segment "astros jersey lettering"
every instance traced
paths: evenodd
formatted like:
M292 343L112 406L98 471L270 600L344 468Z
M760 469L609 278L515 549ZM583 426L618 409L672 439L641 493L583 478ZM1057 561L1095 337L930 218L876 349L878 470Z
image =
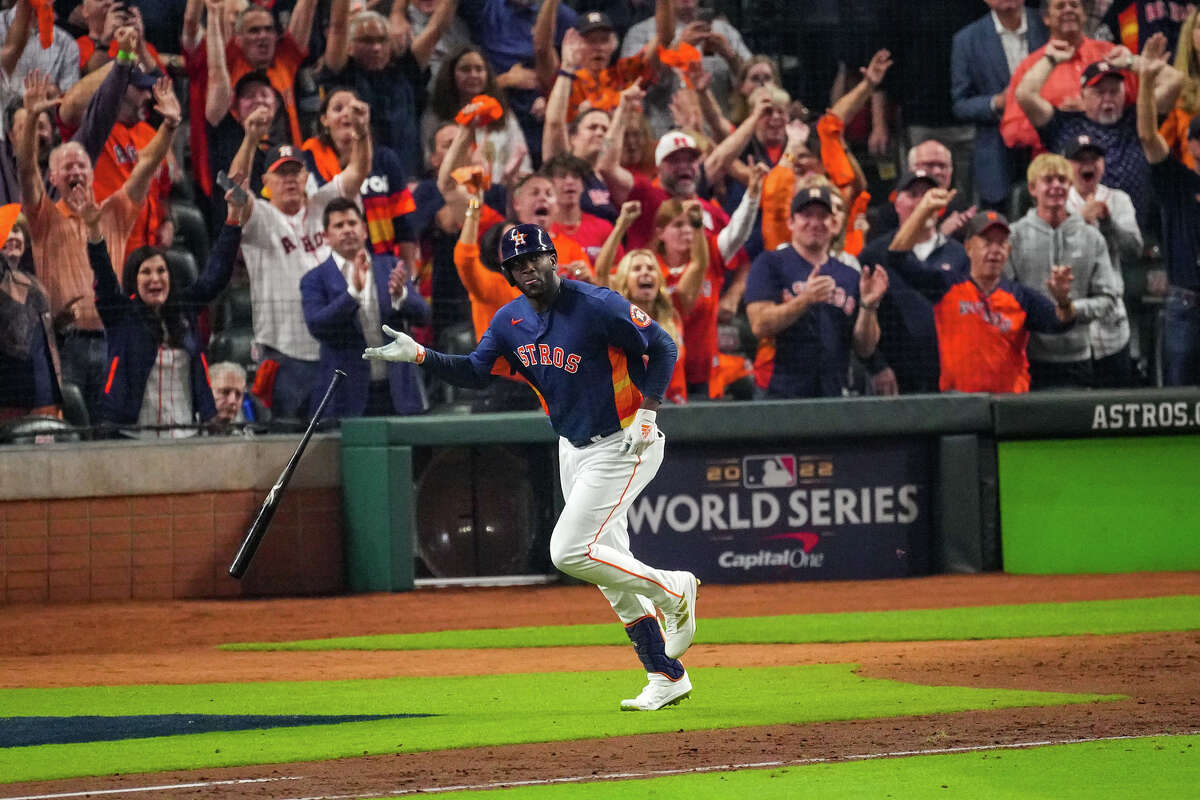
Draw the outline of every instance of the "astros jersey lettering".
M458 385L486 385L496 359L504 358L515 371L526 378L543 399L553 430L576 446L583 446L620 430L631 422L645 395L663 398L676 360L676 347L670 336L646 314L609 289L564 279L558 296L549 310L539 315L523 295L500 308L473 353L467 356L449 356L428 350L424 366Z

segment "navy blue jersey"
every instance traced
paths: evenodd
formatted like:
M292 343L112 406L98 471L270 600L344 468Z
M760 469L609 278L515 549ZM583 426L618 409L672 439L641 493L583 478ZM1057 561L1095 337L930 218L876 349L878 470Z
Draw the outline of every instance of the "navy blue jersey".
M423 366L454 385L481 387L490 381L494 363L503 357L514 371L525 377L541 397L557 434L580 447L629 426L644 397L663 398L677 357L677 349L671 337L647 315L612 290L564 279L551 309L539 314L522 295L499 309L472 354L465 356L452 356L428 350Z
M830 257L820 268L819 274L833 277L836 286L830 302L813 305L789 327L775 336L776 356L768 388L769 394L792 397L822 397L839 396L846 384L853 331L859 304L859 273L852 268ZM755 259L748 274L744 298L747 304L761 301L782 302L802 292L814 267L791 246L764 252Z

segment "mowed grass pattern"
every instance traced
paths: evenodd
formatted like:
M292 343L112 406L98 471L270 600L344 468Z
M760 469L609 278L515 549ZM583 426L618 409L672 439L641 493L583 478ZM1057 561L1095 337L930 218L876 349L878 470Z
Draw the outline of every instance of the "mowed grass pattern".
M1182 595L1165 597L1061 603L1048 603L874 612L834 613L737 618L700 618L696 642L710 644L783 644L997 639L1081 635L1108 635L1132 633L1200 630L1200 596ZM628 640L616 624L502 628L332 638L286 642L235 643L222 646L230 650L382 650L483 649L568 646L628 645Z
M371 721L320 726L148 738L108 742L17 747L0 750L0 782L330 759L365 755L709 729L945 713L969 710L1054 705L1122 699L1112 696L917 685L858 676L852 663L768 668L707 668L691 671L696 698L660 713L620 713L619 700L637 695L645 676L637 670L342 681L18 689L0 691L0 716L180 714L437 714L431 718Z

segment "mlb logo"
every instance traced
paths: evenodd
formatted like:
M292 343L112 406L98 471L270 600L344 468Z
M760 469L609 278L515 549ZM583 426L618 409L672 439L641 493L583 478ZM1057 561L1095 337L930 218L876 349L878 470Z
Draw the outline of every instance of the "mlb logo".
M796 458L789 454L748 456L743 458L743 483L745 488L783 488L796 486Z

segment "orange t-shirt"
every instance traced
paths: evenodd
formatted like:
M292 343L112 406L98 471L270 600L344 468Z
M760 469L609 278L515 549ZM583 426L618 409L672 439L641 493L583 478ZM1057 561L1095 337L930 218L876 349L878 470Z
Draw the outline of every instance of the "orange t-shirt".
M303 141L296 103L294 88L296 75L307 53L306 49L297 43L287 31L278 40L273 61L265 71L272 86L282 97L289 121L292 142L297 144ZM235 86L239 79L254 69L245 57L234 39L227 44L226 55L231 86Z
M587 265L588 271L592 272L592 264L583 248L577 241L563 233L556 233L552 230L548 232L555 247L557 255L558 270L559 274L568 277L572 277L566 270L567 265L580 260Z
M48 295L52 315L62 311L72 299L82 297L74 306L77 314L76 324L80 329L98 331L104 328L95 308L93 286L93 274L87 255L87 231L85 223L61 201L55 203L44 194L37 208L22 207L29 218L37 275ZM119 190L100 203L101 215L99 226L107 244L110 257L119 280L126 254L125 243L138 211L124 190Z
M119 190L129 178L141 152L145 149L156 134L156 130L143 120L131 127L116 123L94 165L94 188L96 200L101 201ZM166 202L170 189L170 176L168 166L164 163L153 178L145 200L126 242L126 251L130 252L144 244L157 245L159 241L158 231L166 215ZM114 266L119 270L122 266L114 262Z
M461 282L467 290L472 310L472 319L477 342L488 328L493 317L500 308L520 295L520 290L510 284L504 276L487 268L481 261L479 245L458 242L455 246L453 259Z
M680 356L680 361L684 362L687 383L704 383L708 381L712 369L714 357L718 352L717 321L721 291L723 287L725 273L729 268L721 258L715 235L706 234L709 246L709 265L694 306L683 318L682 335L687 357ZM656 254L668 287L675 288L685 269L668 267L660 254Z

